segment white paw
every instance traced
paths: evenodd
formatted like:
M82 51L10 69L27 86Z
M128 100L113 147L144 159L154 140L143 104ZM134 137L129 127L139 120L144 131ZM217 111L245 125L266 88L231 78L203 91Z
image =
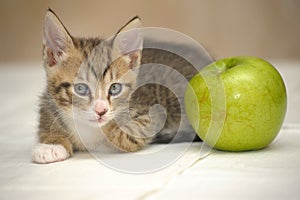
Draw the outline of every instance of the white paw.
M42 164L55 162L62 161L68 158L70 155L67 151L62 145L50 144L39 144L34 148L33 152L32 157L33 162Z

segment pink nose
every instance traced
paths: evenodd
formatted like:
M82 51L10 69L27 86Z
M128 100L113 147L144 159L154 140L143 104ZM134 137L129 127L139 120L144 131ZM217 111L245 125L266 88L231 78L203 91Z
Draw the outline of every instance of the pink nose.
M95 105L94 109L97 114L101 116L105 114L108 110L108 108L107 103L103 100L99 100L99 99L95 101Z

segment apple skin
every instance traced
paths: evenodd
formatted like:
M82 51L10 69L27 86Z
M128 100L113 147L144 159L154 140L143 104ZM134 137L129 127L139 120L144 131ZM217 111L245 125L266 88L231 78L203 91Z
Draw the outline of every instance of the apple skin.
M187 87L184 99L185 103L185 109L189 120L192 126L202 140L216 149L228 151L240 151L255 150L263 148L270 144L278 134L284 120L287 104L286 88L282 78L276 69L269 63L262 59L253 57L233 57L217 61L207 66L191 79L190 83ZM224 108L219 108L217 116L222 116L223 112L223 124L219 124L222 128L218 139L211 137L207 137L208 127L216 123L222 123L222 119L218 122L218 118L212 119L212 97L224 102ZM207 86L210 80L217 77L223 83L223 87L216 85ZM225 95L211 95L214 87L221 87ZM206 75L214 73L214 76Z

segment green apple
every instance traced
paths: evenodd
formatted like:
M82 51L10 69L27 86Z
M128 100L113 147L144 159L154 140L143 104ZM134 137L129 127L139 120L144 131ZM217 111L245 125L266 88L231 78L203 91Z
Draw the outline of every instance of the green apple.
M185 94L185 107L188 118L191 124L202 140L203 140L209 145L217 149L229 151L239 151L254 150L264 148L272 142L280 130L285 116L287 103L286 91L284 83L282 78L276 69L269 63L262 59L253 57L234 57L220 60L213 63L204 68L195 76L191 79ZM218 129L211 127L220 127Z

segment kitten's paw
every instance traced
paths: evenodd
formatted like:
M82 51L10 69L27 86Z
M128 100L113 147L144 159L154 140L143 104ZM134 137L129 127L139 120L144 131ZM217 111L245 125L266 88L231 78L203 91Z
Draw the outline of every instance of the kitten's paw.
M62 145L52 144L38 144L33 151L32 158L33 162L42 164L55 162L62 161L68 158L70 155L67 151Z

